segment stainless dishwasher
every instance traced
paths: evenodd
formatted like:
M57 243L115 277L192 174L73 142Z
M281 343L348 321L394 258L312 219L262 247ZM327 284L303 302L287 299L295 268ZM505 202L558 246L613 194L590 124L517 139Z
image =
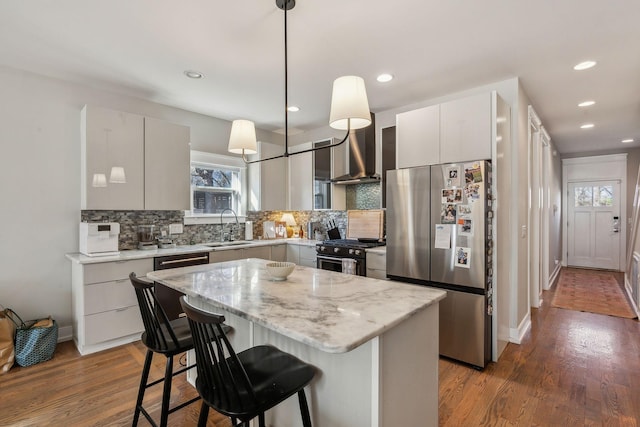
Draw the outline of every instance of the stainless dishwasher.
M192 253L158 257L154 257L154 271L175 268L184 267L209 263L209 252ZM155 285L155 293L156 297L166 313L169 320L174 320L184 315L178 299L185 294L156 282Z

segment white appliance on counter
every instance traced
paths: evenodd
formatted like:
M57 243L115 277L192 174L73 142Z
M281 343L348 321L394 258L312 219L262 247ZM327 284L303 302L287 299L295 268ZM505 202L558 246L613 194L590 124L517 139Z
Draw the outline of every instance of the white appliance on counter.
M120 229L119 223L95 223L81 222L79 229L79 252L88 256L102 256L115 255L119 254L118 245Z

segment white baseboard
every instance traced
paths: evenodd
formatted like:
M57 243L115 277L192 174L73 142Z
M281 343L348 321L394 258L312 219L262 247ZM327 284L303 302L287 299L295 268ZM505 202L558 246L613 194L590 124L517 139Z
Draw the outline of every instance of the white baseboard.
M510 333L509 342L517 344L521 344L525 334L531 329L531 320L530 313L527 314L520 324L517 329L513 328L510 329Z
M549 278L549 288L551 289L555 284L560 272L562 265L559 263L558 263Z
M58 342L70 341L73 337L73 330L72 326L64 326L58 328Z

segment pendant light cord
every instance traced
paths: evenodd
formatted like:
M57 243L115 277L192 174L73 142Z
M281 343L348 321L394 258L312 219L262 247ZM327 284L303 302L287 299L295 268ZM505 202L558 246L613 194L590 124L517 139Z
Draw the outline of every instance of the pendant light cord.
M285 87L285 127L284 131L285 139L285 146L284 157L289 157L288 146L288 81L288 48L287 25L287 18L288 0L285 0L284 9L284 53Z

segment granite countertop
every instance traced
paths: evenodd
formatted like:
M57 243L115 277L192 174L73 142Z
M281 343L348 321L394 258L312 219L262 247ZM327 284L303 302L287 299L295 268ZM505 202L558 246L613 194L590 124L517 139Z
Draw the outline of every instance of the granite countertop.
M220 308L293 339L329 353L341 353L349 351L392 328L417 312L444 298L447 293L437 289L385 280L381 280L298 266L285 282L271 281L264 265L269 261L256 258L150 272L147 277L180 291L191 297L199 297L211 306ZM423 325L428 328L438 325Z
M80 253L70 253L65 255L67 259L80 264L86 264L121 261L158 257L201 252L206 252L230 250L234 249L285 244L290 244L302 246L314 246L320 241L297 238L292 238L288 239L253 240L249 241L235 241L244 243L225 246L215 246L219 242L210 242L211 246L207 246L208 243L178 246L174 248L167 249L145 250L128 250L120 251L119 255L97 256L87 256Z

